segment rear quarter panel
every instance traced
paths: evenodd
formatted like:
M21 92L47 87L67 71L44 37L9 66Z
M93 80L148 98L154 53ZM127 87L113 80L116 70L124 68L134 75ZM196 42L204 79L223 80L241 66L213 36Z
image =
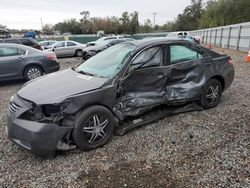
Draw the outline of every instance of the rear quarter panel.
M26 61L24 62L24 66L23 71L28 67L33 65L38 66L46 73L49 68L54 66L58 66L58 63L57 62L48 60L46 56L42 54L36 54L32 55L29 55L31 56L27 57Z
M230 65L228 62L230 58L230 57L225 55L217 58L213 58L213 76L217 76L215 75L221 76L224 80L225 84L224 86L224 90L228 88L232 83L234 79L234 76L235 74L233 65Z

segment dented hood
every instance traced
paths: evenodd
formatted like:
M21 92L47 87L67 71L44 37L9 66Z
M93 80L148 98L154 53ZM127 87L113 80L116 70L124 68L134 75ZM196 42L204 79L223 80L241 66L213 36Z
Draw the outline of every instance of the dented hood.
M70 69L67 70L50 74L37 79L26 84L19 90L17 94L21 97L37 104L45 104L60 103L66 98L70 97L72 95L78 94L97 89L102 87L107 80L107 78L102 78L85 75L78 73Z

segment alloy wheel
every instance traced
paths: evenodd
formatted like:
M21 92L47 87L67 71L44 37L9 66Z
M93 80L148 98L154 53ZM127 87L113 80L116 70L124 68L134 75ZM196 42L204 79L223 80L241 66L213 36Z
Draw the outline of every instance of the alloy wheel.
M107 134L108 129L106 129L109 122L108 119L107 119L100 115L94 115L88 119L83 127L83 132L85 135L88 141L88 143L93 144L99 143L100 142L104 140Z
M42 74L40 70L34 67L32 68L30 68L27 72L27 76L29 80L30 80L40 77Z
M211 85L207 90L206 97L209 104L212 105L213 105L215 102L216 104L219 99L219 86L217 85Z

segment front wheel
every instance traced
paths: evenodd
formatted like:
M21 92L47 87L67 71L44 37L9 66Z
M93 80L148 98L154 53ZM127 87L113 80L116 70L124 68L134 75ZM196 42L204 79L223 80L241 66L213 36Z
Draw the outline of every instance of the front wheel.
M200 100L200 104L205 108L207 109L212 108L218 105L220 101L222 93L222 87L220 81L219 81L216 79L209 79L207 83L205 87L204 87L202 91L202 95Z
M82 57L83 52L81 51L83 50L76 50L75 55L75 56L80 57Z
M81 150L85 151L97 148L102 146L108 142L111 138L113 136L114 130L115 125L113 116L111 112L107 109L105 107L99 106L92 106L82 111L76 119L75 123L75 127L73 131L73 137L75 142L79 147Z

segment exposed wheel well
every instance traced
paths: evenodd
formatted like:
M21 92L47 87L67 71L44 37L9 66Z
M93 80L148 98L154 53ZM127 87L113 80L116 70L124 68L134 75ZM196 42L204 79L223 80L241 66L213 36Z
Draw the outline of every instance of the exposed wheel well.
M223 91L225 87L225 81L223 77L218 75L217 75L212 77L209 79L214 79L218 80L221 84L222 88Z
M76 112L75 115L76 116L82 111L92 106L101 106L105 108L111 112L113 114L115 122L117 123L119 121L117 116L108 106L101 104L97 104L99 103L95 104L89 104L83 107Z
M78 51L84 52L83 51L82 49L78 49L74 52L76 53Z

